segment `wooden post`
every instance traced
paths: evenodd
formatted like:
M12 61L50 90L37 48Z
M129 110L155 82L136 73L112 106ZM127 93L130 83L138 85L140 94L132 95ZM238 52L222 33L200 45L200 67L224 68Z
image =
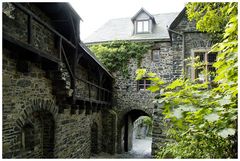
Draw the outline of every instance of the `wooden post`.
M98 86L102 87L103 74L100 70L98 66L99 79L98 84ZM101 91L99 87L98 89L98 96L97 94L98 98L97 96L98 100L101 100Z
M59 58L62 62L62 52L61 54L62 48L62 37L59 37Z
M78 45L76 43L76 47L74 55L73 53L72 62L72 66L73 78L72 82L73 96L73 104L75 104L76 100L76 74L77 60L78 49Z
M32 16L30 15L28 15L28 22L27 26L28 30L28 44L30 44L31 46L32 42Z

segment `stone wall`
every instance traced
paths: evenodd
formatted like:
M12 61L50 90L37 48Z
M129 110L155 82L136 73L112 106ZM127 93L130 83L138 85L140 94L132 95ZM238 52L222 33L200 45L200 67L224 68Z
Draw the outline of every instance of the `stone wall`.
M9 3L4 3L5 6L7 11L7 4L12 6L11 14L5 14L3 11L3 23L4 21L3 28L3 32L8 34L9 35L22 42L27 43L28 43L28 16L24 12L17 8L13 5ZM33 18L32 21L32 45L36 48L46 53L51 54L57 56L57 48L56 50L57 45L54 43L56 42L55 38L54 33L47 29L41 24L35 20ZM28 5L25 3L23 3L23 6L27 7L29 9L35 14L42 18L41 19L41 20L47 23L51 26L52 26L50 18L48 17L36 7L33 5Z
M166 137L166 132L167 128L166 124L163 119L164 117L163 113L162 115L163 109L163 104L159 104L154 107L153 120L152 138L152 152L153 158L156 155L160 148L164 146L164 144L169 140Z
M20 118L22 113L26 115L28 111L24 110L28 107L33 106L32 102L37 99L50 100L55 103L55 97L52 95L51 80L46 78L46 72L41 69L38 64L34 64L29 62L30 63L31 71L30 73L23 73L19 72L16 68L17 63L15 59L11 58L11 52L15 52L3 49L3 71L2 75L3 79L3 98L2 102L3 108L3 157L11 158L12 157L17 157L21 156L21 132L17 125L17 119Z
M102 117L105 118L101 121L103 121L103 136L102 145L103 151L111 154L115 154L117 151L117 132L117 120L118 122L117 113L113 110L104 110L102 113Z
M72 115L70 112L70 107L65 107L63 113L58 113L58 107L55 102L55 97L52 93L52 81L46 77L46 72L42 70L40 64L34 64L30 62L31 73L22 73L17 71L16 66L16 60L10 56L12 51L4 49L3 52L3 124L3 158L42 158L46 157L63 158L89 158L91 150L91 127L93 122L97 123L98 129L98 148L97 146L98 152L102 151L102 117L101 110L87 115L85 110L81 114L77 113ZM22 142L23 142L21 134L22 129L28 122L33 123L35 133L34 138L35 136L34 148L27 151L22 149ZM52 117L54 124L54 131L52 127L51 133L46 133L46 139L41 140L41 133L49 127L43 125L45 124L37 121L42 120L47 120L46 113L50 111L50 104L53 109L50 116ZM50 151L52 150L52 154L47 154L40 150L44 147ZM42 101L33 102L40 99L41 100L51 101L51 104L42 103ZM49 138L54 140L54 145L49 145L50 143ZM47 143L40 146L40 142ZM41 120L36 118L41 117ZM54 135L54 138L50 137Z
M79 97L88 98L89 96L89 92L88 88L89 90L88 84L82 81L78 80L76 82L76 96ZM82 79L88 80L88 75L87 70L80 65L78 63L77 67L76 74L79 78L80 75Z
M114 132L109 130L109 121L103 121L101 108L93 112L90 104L84 104L84 108L80 110L78 109L73 113L71 109L71 104L59 104L57 100L57 95L54 89L56 86L56 81L52 76L56 73L61 71L53 71L42 65L41 61L34 63L25 57L21 59L21 53L13 47L10 49L3 45L3 69L2 76L3 84L2 88L3 96L2 102L3 110L2 136L3 158L90 158L92 149L94 148L96 153L106 150L111 151L107 148L103 149L103 136L105 141ZM27 39L26 31L25 27L26 19L23 14L14 8L12 15L16 17L12 19L7 15L3 14L3 32L8 34L17 40L26 43ZM33 22L34 27L33 34L34 38L33 42L36 49L40 49L46 53L56 55L55 42L52 34L49 33L38 24ZM33 5L25 4L25 6L45 21L51 25L50 19L43 13ZM83 67L77 66L80 77L87 77L89 71ZM82 88L80 83L77 81L77 89L85 95L90 91L87 87ZM19 65L23 61L28 70L23 72L19 70ZM97 136L94 143L95 147L90 146L94 137ZM94 128L95 132L90 130L93 125L98 128ZM96 91L92 91L92 95L96 94ZM114 114L111 118L116 120ZM71 75L66 71L67 75ZM59 64L64 63L59 61ZM61 110L59 109L61 105Z
M98 147L94 147L98 150L99 153L102 149L101 150L102 127L101 112L97 113L94 113L90 115L86 115L85 110L83 113L79 114L70 115L70 109L65 109L64 113L63 114L59 114L58 119L56 122L55 147L55 157L58 158L89 158L91 155L91 127L93 123L93 122L97 123L98 129Z
M191 73L193 72L193 68L189 67L187 67L187 62L185 61L184 63L184 60L188 58L193 56L193 51L205 50L205 51L210 49L212 45L212 42L209 35L206 33L201 33L197 31L195 25L195 21L189 21L186 16L187 15L184 15L179 23L174 29L176 31L182 34L182 36L178 34L174 33L170 34L172 35L172 47L173 55L175 55L174 61L174 67L175 69L173 73L174 77L175 75L179 76L183 73L182 72L184 66L185 75L189 78L191 78ZM184 50L183 47L183 43L184 45ZM181 53L185 52L184 53L184 54Z

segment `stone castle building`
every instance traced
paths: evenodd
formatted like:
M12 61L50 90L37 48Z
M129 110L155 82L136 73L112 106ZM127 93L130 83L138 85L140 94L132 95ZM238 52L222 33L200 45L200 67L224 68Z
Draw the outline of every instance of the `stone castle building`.
M118 147L120 152L124 150L127 151L132 148L132 133L133 127L132 123L140 116L149 116L153 118L152 147L152 153L154 154L159 148L165 140L163 123L161 110L153 104L154 95L146 89L150 86L151 82L145 78L139 81L135 80L136 76L135 71L139 68L144 68L149 72L154 72L165 81L168 82L172 81L184 74L188 77L192 79L198 78L203 81L206 78L203 78L199 70L196 70L188 66L185 61L186 58L200 56L200 60L203 61L208 62L206 69L210 71L214 70L212 64L216 58L216 53L208 53L212 44L208 34L196 31L195 22L190 22L187 18L185 7L180 13L167 13L152 15L142 7L133 17L114 19L110 20L83 41L89 46L97 44L106 43L116 40L124 40L138 42L148 42L155 45L143 56L140 67L138 67L137 60L131 59L128 65L128 69L130 74L130 78L124 78L122 74L118 72L113 73L114 78L113 91L113 108L120 118L125 114L125 123L119 126L118 144L123 145Z
M79 37L79 26L81 19L68 3L3 3L2 13L3 17L2 33L3 37L2 60L3 64L2 71L2 90L3 94L2 101L2 158L88 158L92 155L101 152L105 152L113 154L131 150L132 144L132 137L133 123L138 117L147 115L153 118L153 140L152 149L154 154L164 140L161 111L152 104L153 95L145 89L151 83L145 80L135 82L135 71L138 65L132 60L129 64L131 76L128 80L117 73L110 73L97 59ZM175 13L152 15L142 8L134 17L125 19L111 20L85 41L87 45L97 43L108 42L114 40L150 41L154 42L154 47L145 54L141 65L150 71L155 72L165 80L170 81L180 77L184 68L187 76L194 78L200 76L198 71L187 67L183 60L190 56L199 55L202 60L212 62L214 58L214 53L210 56L207 52L211 45L208 35L196 31L194 22L189 22L186 17L185 9L179 14ZM210 62L207 69L212 70Z

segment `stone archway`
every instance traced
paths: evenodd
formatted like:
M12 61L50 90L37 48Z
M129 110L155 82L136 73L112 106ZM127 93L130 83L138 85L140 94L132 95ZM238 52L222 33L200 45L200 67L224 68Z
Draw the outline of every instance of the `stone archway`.
M17 119L17 125L20 130L21 154L22 158L53 158L54 156L54 139L55 133L54 135L55 127L55 119L57 115L57 107L53 105L55 104L53 102L46 100L34 100L31 107L26 107L20 115L20 118Z
M133 132L133 125L134 121L140 117L141 116L147 116L152 117L152 115L151 111L147 111L140 109L131 109L129 110L124 112L120 114L120 118L118 126L118 143L119 147L118 152L122 153L123 152L127 152L131 150L132 148L133 142L132 144Z

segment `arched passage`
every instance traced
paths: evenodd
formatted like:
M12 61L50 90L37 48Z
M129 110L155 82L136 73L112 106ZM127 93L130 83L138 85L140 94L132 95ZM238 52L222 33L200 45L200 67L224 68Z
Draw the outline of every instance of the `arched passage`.
M153 117L145 111L138 109L133 109L129 111L122 115L122 118L120 122L119 131L119 136L120 151L123 152L127 152L131 150L133 145L133 125L134 121L138 119L141 116L146 116Z

